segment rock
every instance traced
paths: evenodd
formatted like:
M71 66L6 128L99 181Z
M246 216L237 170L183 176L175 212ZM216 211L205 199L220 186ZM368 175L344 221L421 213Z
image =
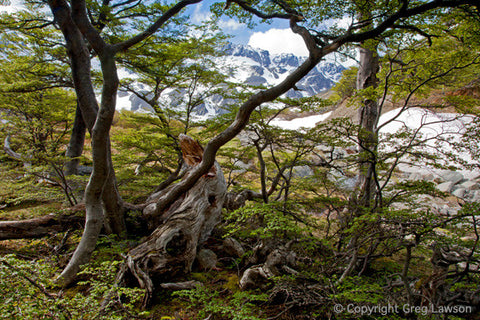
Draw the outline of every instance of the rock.
M235 159L234 163L234 167L235 166L241 169L247 170L252 168L252 165L250 164L245 163L242 161L238 159Z
M296 166L292 168L293 177L300 178L304 178L309 177L314 175L314 172L309 166L305 165L303 166Z
M77 169L77 174L81 176L90 175L92 172L93 171L93 167L89 166L79 165Z
M223 250L229 255L233 257L236 257L241 258L245 253L245 251L243 247L236 239L232 238L228 237L230 238L226 238L223 242Z
M440 208L439 213L441 214L449 216L452 215L452 210L451 210L452 208L446 204L445 204Z
M428 181L433 181L435 177L434 176L432 173L426 173L422 175L423 180Z
M196 258L198 263L199 268L203 270L209 270L214 269L218 260L216 255L212 250L208 249L201 249L197 254Z
M472 181L475 181L480 182L480 173L478 172L465 172L464 175L465 179Z
M471 199L472 202L480 202L480 191L475 191L473 194L472 198Z
M239 282L239 285L242 290L252 289L256 288L261 287L265 284L268 278L268 276L262 266L253 266L255 267L251 267L245 271L241 278Z
M314 148L318 151L325 153L330 153L332 151L332 147L331 146L323 145L318 145Z
M320 156L319 156L315 154L313 155L311 155L308 160L309 160L310 163L315 166L326 166L327 164L326 160Z
M456 189L456 190L452 192L452 195L457 196L455 197L463 198L465 194L466 190L465 188L460 188Z
M476 240L476 236L470 235L465 236L460 238L461 241L470 242L475 242Z
M473 263L470 262L468 265L468 270L469 272L478 273L480 270L480 266L479 264ZM467 267L467 263L465 262L461 262L457 264L457 265L460 270L465 270Z
M421 174L416 172L414 172L409 175L408 179L413 181L422 180L423 178Z
M355 190L358 180L358 175L357 175L353 177L348 177L342 174L335 170L331 170L327 176L330 181L334 182L335 185L339 188L343 190L348 192L352 192Z
M337 146L332 152L332 156L331 154L332 159L337 159L335 160L342 159L348 156L348 153L342 148L338 148Z
M448 172L441 174L440 173L440 178L447 182L451 182L454 184L458 183L459 182L464 179L463 175L460 173L453 171L448 171Z
M466 181L459 186L467 190L478 190L480 189L480 185L476 182L472 181Z
M437 185L437 189L442 192L446 192L450 193L452 191L453 187L455 184L456 183L452 181L448 181Z

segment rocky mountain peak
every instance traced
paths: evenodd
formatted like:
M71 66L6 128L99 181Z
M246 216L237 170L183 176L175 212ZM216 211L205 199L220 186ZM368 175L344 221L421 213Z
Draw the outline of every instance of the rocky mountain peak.
M270 66L271 62L270 58L270 54L267 50L255 49L250 46L238 44L229 43L223 47L221 51L226 55L238 57L244 57L249 58L261 65L261 66L266 67Z
M224 55L219 57L214 58L218 68L230 76L229 81L254 86L259 86L270 87L278 84L282 81L307 58L299 57L289 53L285 54L272 54L265 50L253 48L247 45L228 43L221 50ZM284 96L292 98L310 97L330 89L340 77L342 72L345 68L341 65L329 62L322 62L305 77L297 83L297 90L290 90ZM208 97L200 106L195 109L197 115L209 117L224 112L224 106L228 103L228 99L224 99L219 94L212 97ZM125 92L121 97L119 94L119 109L123 108L134 111L137 110L149 110L150 108L145 102L138 98L133 96L127 97ZM169 92L164 94L171 96L160 98L175 103L179 101L179 97L174 97L183 93L175 89Z

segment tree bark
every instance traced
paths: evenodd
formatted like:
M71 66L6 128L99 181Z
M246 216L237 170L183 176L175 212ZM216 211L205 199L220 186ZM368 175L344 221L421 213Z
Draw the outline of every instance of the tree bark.
M268 199L269 195L267 192L266 181L267 177L266 176L266 164L264 160L262 152L266 147L266 143L262 146L259 145L259 141L258 140L253 142L257 152L258 161L259 159L260 172L261 192L264 203L268 203Z
M68 265L57 279L57 283L63 286L70 285L79 270L80 266L88 262L95 247L99 234L104 222L104 207L107 213L123 221L123 212L117 205L122 202L115 188L104 189L105 185L115 185L114 173L110 156L109 132L115 108L116 89L118 85L114 57L114 53L107 49L97 52L100 57L104 79L104 84L102 92L102 103L100 109L98 106L90 73L91 68L90 55L82 33L78 27L79 19L72 19L72 11L64 0L50 0L49 5L57 23L64 35L71 64L72 74L79 103L83 117L87 126L91 130L92 142L93 170L85 191L86 213L86 220L84 232L81 240ZM102 194L107 201L102 201ZM108 221L116 221L112 219Z
M31 167L31 163L27 161L28 159L20 154L16 152L11 148L10 141L10 135L8 135L5 137L4 144L4 148L5 153L15 160L23 162L24 167L28 169L29 168Z
M82 115L81 109L77 100L77 105L74 122L71 135L68 147L67 146L66 156L71 159L66 163L65 170L65 175L77 175L78 171L79 160L78 157L82 156L85 139L86 129L86 125Z
M32 219L17 221L0 221L0 240L30 238L40 238L50 234L53 232L62 232L71 229L77 229L83 227L84 217L73 215L62 215L58 216L53 214Z
M359 109L359 124L360 128L358 136L359 156L359 169L357 185L357 195L356 200L358 205L369 208L373 206L372 202L376 188L374 175L375 175L378 144L378 138L376 132L376 128L378 121L379 113L377 100L368 93ZM368 44L363 42L359 48L360 60L356 86L358 90L364 90L370 88L377 88L378 84L377 74L379 70L379 60L376 48L376 44L373 46L371 42ZM371 13L360 13L360 19L369 20Z
M129 252L120 279L124 279L128 275L132 275L141 287L147 289L144 305L148 303L153 294L155 283L172 283L172 278L190 272L193 263L196 256L198 245L204 242L220 219L221 212L226 193L226 182L219 164L215 163L206 174L201 177L197 182L184 196L180 198L162 214L160 224L148 238L147 240ZM202 161L203 150L197 142L184 135L180 135L180 143L186 165L192 168Z

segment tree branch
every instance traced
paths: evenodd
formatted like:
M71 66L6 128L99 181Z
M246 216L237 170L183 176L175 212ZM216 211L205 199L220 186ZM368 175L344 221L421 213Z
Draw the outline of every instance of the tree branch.
M414 7L408 8L409 1L403 1L403 5L393 14L388 17L376 27L370 30L358 33L348 33L339 37L335 41L341 45L352 42L357 43L370 39L376 38L386 30L392 27L399 19L407 18L427 12L434 9L457 7L464 5L478 6L478 0L434 0Z
M124 51L147 38L157 31L161 27L171 18L178 13L184 8L190 5L198 3L204 0L182 0L166 11L157 21L144 31L129 39L125 41L113 45L113 51L116 52Z
M100 33L95 28L90 21L87 14L86 4L84 0L72 0L71 3L72 18L73 18L75 23L81 32L85 37L98 55L103 55L105 49L108 45L107 44L100 35Z
M265 13L256 9L249 5L246 1L240 0L228 0L227 3L230 2L237 3L240 7L246 11L251 13L256 16L263 19L271 19L275 18L286 19L290 19L292 15L291 13L284 14L280 13L270 13L272 14ZM278 0L274 2L278 4Z

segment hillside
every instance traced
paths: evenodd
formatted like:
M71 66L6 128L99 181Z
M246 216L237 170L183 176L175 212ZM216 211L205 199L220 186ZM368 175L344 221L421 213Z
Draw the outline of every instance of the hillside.
M297 57L292 54L284 54L274 55L265 50L255 49L250 46L230 43L220 50L222 56L213 58L214 65L224 74L228 76L227 80L234 83L256 87L260 86L271 87L283 81L287 75L304 61L306 57ZM290 98L310 97L326 91L331 88L340 77L345 67L339 64L323 61L297 84L297 90L291 89L284 96ZM223 96L217 94L208 97L193 110L197 116L209 117L223 113L225 104L232 101L225 101ZM137 96L121 90L118 95L117 110L144 111L151 111L151 107L144 101ZM186 91L170 88L163 93L160 100L167 105L175 106ZM140 93L148 94L151 89L141 84L136 84ZM123 69L122 76L136 78L133 73ZM196 94L200 96L206 88L201 88Z
M107 320L276 320L477 319L480 312L480 97L478 0L372 1L201 1L26 1L24 10L0 16L0 142L0 277L0 319ZM251 39L262 39L262 45L282 50L305 45L306 57L278 54L226 42L225 28L235 33L246 29ZM331 63L332 57L358 60L358 68ZM383 95L387 100L380 108L376 101Z

